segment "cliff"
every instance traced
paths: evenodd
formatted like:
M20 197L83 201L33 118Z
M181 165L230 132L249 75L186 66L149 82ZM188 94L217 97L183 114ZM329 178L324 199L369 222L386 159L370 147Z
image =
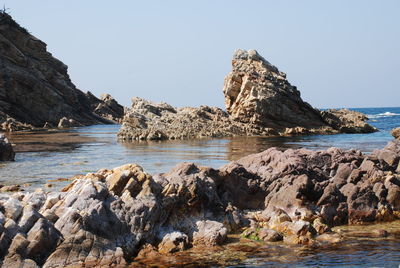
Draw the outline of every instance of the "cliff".
M68 74L66 65L54 57L47 51L45 43L33 36L12 19L7 13L1 11L0 16L0 130L16 130L28 128L48 126L57 126L62 118L66 118L72 121L76 125L83 125L113 123L108 119L104 118L94 112L93 102L103 102L95 97L95 100L75 87Z

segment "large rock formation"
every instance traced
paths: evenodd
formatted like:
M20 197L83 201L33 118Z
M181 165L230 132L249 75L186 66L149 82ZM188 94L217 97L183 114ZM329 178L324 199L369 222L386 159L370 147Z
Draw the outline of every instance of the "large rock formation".
M183 251L193 246L209 248L226 242L227 234L238 232L244 227L248 227L242 236L269 242L282 240L289 244L303 244L317 246L327 241L336 242L341 240L340 234L330 233L331 227L340 224L388 221L400 218L400 141L396 140L367 156L356 150L346 151L334 148L323 151L312 151L303 149L280 151L274 148L232 162L219 169L206 168L187 163L180 164L168 173L151 176L136 165L130 164L110 170L103 169L77 178L60 193L46 193L40 190L30 193L15 193L11 195L0 195L0 260L4 267L40 266L49 267L61 267L71 265L82 265L86 267L118 265L123 266L138 255L142 257L152 251L161 254Z
M85 125L103 123L111 123L111 121L100 116L93 112L93 100L84 93L77 89L71 81L67 71L67 66L46 51L46 44L33 36L25 29L20 26L5 12L0 12L0 128L7 131L36 127L51 126L55 127L63 117L74 120L77 125ZM104 102L96 98L96 103Z
M226 76L223 90L225 97L225 105L228 112L232 118L242 122L249 122L276 129L282 129L288 127L320 128L326 125L320 115L319 111L313 108L301 99L299 91L286 80L286 74L281 72L262 57L254 50L245 51L243 50L237 50L233 56L232 65L232 71Z
M13 161L15 156L15 153L11 144L5 136L4 134L0 134L0 161Z
M202 106L198 108L184 108L178 109L164 103L156 104L137 98L133 98L131 108L126 110L122 127L118 135L121 140L184 139L207 137L219 137L261 135L265 136L286 135L324 134L345 133L369 133L377 130L365 122L369 119L360 113L345 109L322 111L315 109L301 99L299 91L286 80L286 75L264 59L254 50L247 51L239 50L235 53L232 63L233 71L226 77L223 90L225 97L226 112L214 107Z

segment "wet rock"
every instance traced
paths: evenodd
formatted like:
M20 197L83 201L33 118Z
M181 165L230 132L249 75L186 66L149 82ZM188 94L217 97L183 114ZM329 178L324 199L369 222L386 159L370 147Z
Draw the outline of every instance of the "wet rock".
M61 118L58 124L58 128L64 128L77 127L81 125L76 121L73 119L69 119L65 117Z
M343 241L343 237L339 234L337 233L323 233L325 234L318 235L316 238L317 241L325 243L338 243Z
M199 231L194 232L193 237L193 244L196 245L202 244L211 246L220 245L226 240L227 236L227 230L222 223L206 220L208 221L199 221L196 223L198 230Z
M15 153L11 144L4 134L0 134L0 161L14 161Z
M21 186L19 185L6 185L8 186L4 186L0 188L0 192L16 192L21 191Z
M281 241L283 240L283 236L281 234L274 230L263 228L258 232L258 237L262 240L263 240L267 242L274 242Z
M168 253L172 253L185 250L189 247L189 241L188 236L180 232L172 232L165 235L164 236L162 240L158 246L158 251L163 254Z

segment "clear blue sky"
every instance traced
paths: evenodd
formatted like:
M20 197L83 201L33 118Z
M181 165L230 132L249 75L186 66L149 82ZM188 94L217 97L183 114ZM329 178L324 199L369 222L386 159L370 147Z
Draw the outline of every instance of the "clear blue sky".
M4 0L5 4L12 16L35 36L47 43L50 52L69 66L69 72L73 82L83 91L89 90L98 95L107 91L124 105L130 105L130 97L137 96L156 101L165 101L176 106L198 106L203 104L224 107L222 89L224 76L230 71L232 54L237 48L258 50L260 54L288 75L289 81L301 91L303 98L315 107L355 107L400 106L400 1L396 0L304 0L244 1L226 0L178 1L170 0L132 1L70 0L66 1L44 0Z

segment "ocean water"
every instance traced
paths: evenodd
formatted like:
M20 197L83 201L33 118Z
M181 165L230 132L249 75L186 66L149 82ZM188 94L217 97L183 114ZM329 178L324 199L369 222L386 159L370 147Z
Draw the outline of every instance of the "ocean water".
M9 139L14 143L17 153L15 162L8 162L0 163L0 184L22 184L25 190L31 190L49 183L54 186L50 190L60 188L69 183L58 179L95 171L101 168L111 168L130 163L136 163L140 165L150 174L165 172L180 162L193 162L199 165L217 168L231 161L252 153L260 152L274 146L281 148L296 148L303 147L315 150L325 149L334 146L346 149L358 149L366 153L370 153L375 149L384 147L392 138L390 131L394 128L400 126L400 108L363 108L358 110L368 115L371 124L378 128L379 132L368 134L355 134L321 135L294 137L265 138L259 137L246 137L215 139L204 139L185 141L142 142L126 143L117 142L116 135L120 125L101 125L58 131L19 132L9 135ZM296 250L278 246L274 247L262 247L256 252L232 267L400 267L400 236L384 240L353 239L340 246L320 249L301 248Z

